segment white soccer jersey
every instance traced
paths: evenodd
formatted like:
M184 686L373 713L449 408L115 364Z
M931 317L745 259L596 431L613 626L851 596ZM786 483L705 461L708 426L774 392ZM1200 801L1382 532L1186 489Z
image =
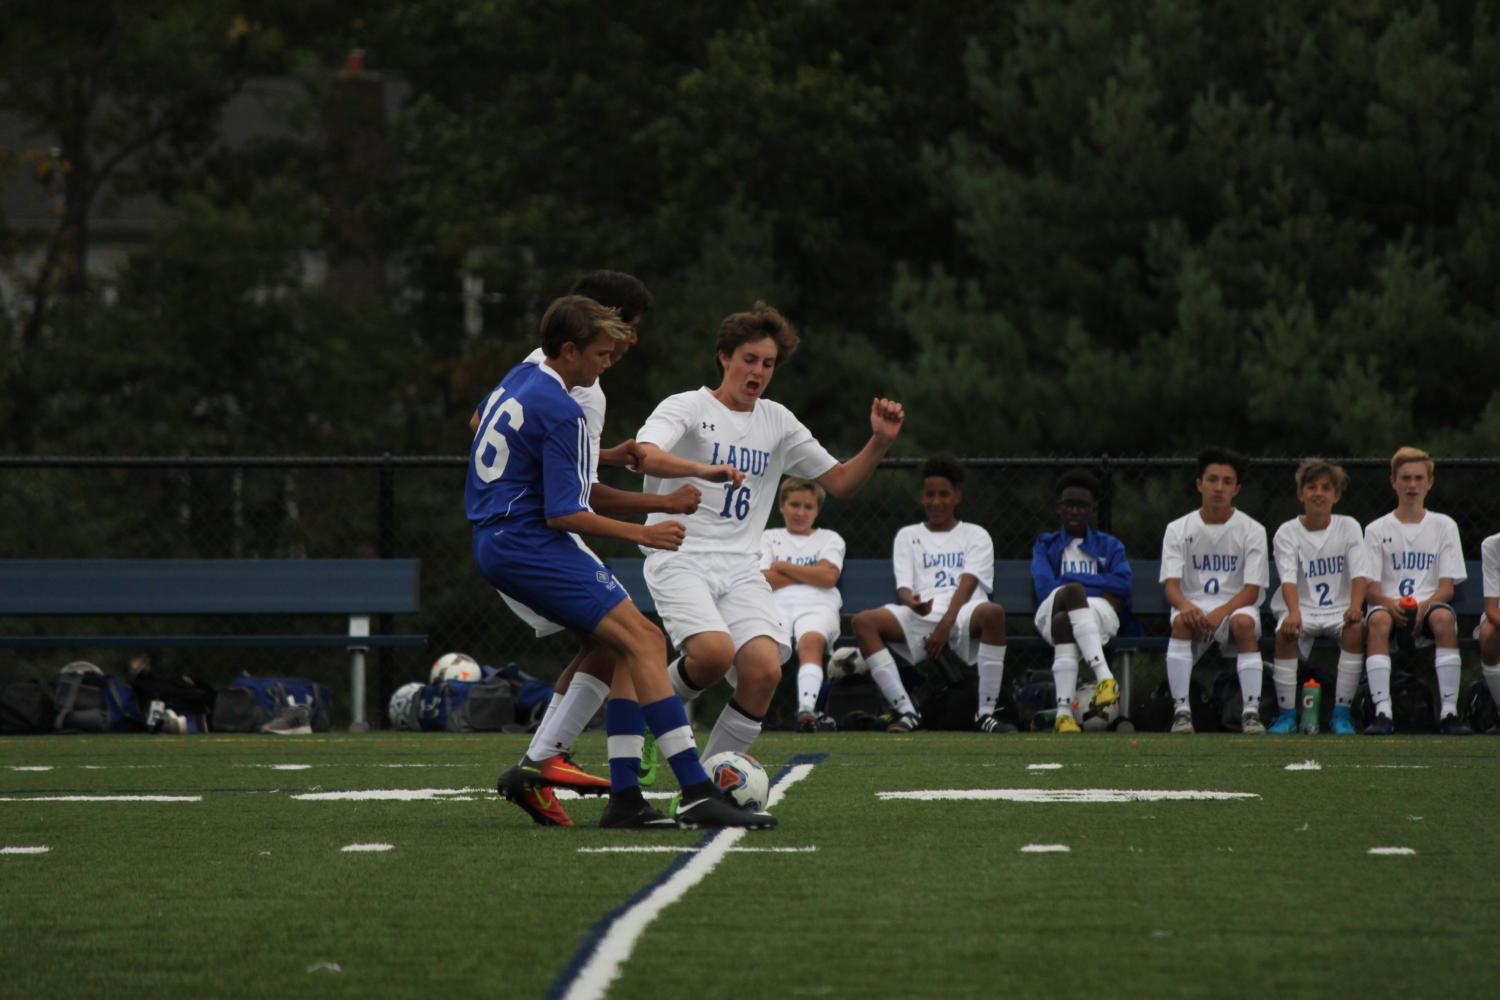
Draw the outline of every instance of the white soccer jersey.
M783 528L768 529L763 533L760 568L768 569L773 562L780 560L809 567L825 560L841 571L846 551L845 541L836 531L816 527L810 534L800 535L794 534ZM773 591L778 603L783 609L790 610L812 607L826 607L836 612L841 609L841 596L837 587L823 588L805 584L795 583Z
M1435 594L1441 578L1449 578L1456 584L1466 578L1466 568L1462 553L1460 536L1455 522L1449 516L1428 510L1417 524L1404 524L1396 519L1394 511L1373 521L1365 528L1366 543L1376 564L1371 578L1378 578L1382 593L1389 597L1414 596L1420 603Z
M921 600L932 599L933 605L929 617L940 616L948 606L963 574L975 576L979 584L970 600L987 599L993 587L994 559L992 539L988 532L976 524L960 521L950 531L936 532L919 523L901 528L894 539L892 557L896 586L908 588Z
M1481 545L1481 559L1483 583L1483 597L1488 598L1500 597L1500 532L1484 539Z
M677 457L693 462L734 465L746 474L740 488L694 478L686 479L704 494L697 512L687 517L654 513L648 516L647 524L673 518L684 521L687 531L680 551L759 554L760 542L784 474L815 480L838 463L785 405L763 398L748 413L727 408L706 387L675 395L662 401L637 433L636 441L653 444ZM667 494L678 488L685 480L645 476L644 493ZM657 550L641 549L648 555Z
M1274 558L1281 584L1295 582L1298 588L1299 609L1304 618L1339 617L1350 607L1352 581L1357 578L1372 579L1372 564L1362 530L1355 519L1346 515L1332 515L1329 526L1321 531L1311 531L1304 527L1300 518L1291 518L1278 528L1273 541ZM1271 598L1271 607L1279 615L1288 611L1282 588L1278 584Z
M1237 509L1224 524L1207 525L1196 510L1170 523L1164 532L1159 581L1178 579L1184 596L1202 609L1210 610L1223 604L1248 585L1256 585L1264 591L1269 583L1267 535L1263 525Z

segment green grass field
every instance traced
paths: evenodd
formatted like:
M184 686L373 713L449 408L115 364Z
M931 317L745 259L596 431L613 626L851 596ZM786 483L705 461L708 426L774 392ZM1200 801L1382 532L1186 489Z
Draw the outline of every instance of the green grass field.
M1500 883L1493 864L1500 838L1500 741L1488 736L1370 738L1115 734L993 736L928 733L767 734L754 749L774 775L797 754L824 754L778 804L779 830L748 834L642 932L608 997L1485 996L1494 988L1500 932ZM0 739L0 952L6 995L20 997L540 997L560 994L567 970L597 924L661 878L683 854L596 849L697 845L703 833L627 834L596 829L602 800L568 802L577 829L540 828L490 791L495 775L524 749L524 736L371 733L306 737L49 737ZM1228 800L1027 801L1060 790L1206 791L1248 794ZM1008 797L957 801L880 797L881 792L1002 789ZM587 735L576 759L602 773L603 737ZM301 798L307 794L406 790L408 797ZM109 795L182 797L186 801L67 801ZM391 844L386 851L343 851L350 844Z

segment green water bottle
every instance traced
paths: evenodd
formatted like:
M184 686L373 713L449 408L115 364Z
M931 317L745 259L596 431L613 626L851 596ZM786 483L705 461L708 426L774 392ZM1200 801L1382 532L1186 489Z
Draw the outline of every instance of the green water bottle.
M1301 734L1312 735L1319 733L1319 721L1321 698L1321 687L1316 679L1309 679L1301 688L1299 728Z

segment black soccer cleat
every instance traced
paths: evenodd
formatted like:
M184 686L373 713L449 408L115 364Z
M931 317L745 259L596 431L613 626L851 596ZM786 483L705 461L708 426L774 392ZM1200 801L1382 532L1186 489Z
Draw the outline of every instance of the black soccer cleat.
M622 829L651 829L674 830L679 828L678 821L661 813L644 801L634 804L621 803L612 798L607 804L601 817L599 825L603 828Z
M1439 724L1439 732L1444 735L1459 736L1472 735L1474 731L1471 727L1460 721L1456 715L1451 714L1443 717Z
M778 819L769 813L741 806L716 790L712 794L692 801L679 800L675 808L676 820L681 827L689 829L734 827L755 830L773 829L777 825Z
M1378 714L1363 730L1364 735L1389 735L1395 732L1393 724L1390 718L1383 714Z
M978 718L975 723L975 729L980 732L1001 734L1016 733L1018 728L998 714L992 713Z

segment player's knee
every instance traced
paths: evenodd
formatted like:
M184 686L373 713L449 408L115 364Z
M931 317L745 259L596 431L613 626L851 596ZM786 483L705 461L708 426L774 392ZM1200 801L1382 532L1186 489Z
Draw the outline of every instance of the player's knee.
M1392 625L1392 619L1390 613L1384 609L1380 609L1370 614L1365 623L1365 627L1367 638L1373 640L1382 640L1388 639Z
M1255 623L1248 615L1236 614L1231 616L1229 624L1229 632L1237 641L1255 638Z
M1068 610L1076 610L1087 606L1088 601L1087 594L1083 586L1076 582L1068 582L1060 588L1056 599Z
M1170 637L1174 639L1189 639L1194 636L1184 616L1179 615L1172 622L1170 629Z

